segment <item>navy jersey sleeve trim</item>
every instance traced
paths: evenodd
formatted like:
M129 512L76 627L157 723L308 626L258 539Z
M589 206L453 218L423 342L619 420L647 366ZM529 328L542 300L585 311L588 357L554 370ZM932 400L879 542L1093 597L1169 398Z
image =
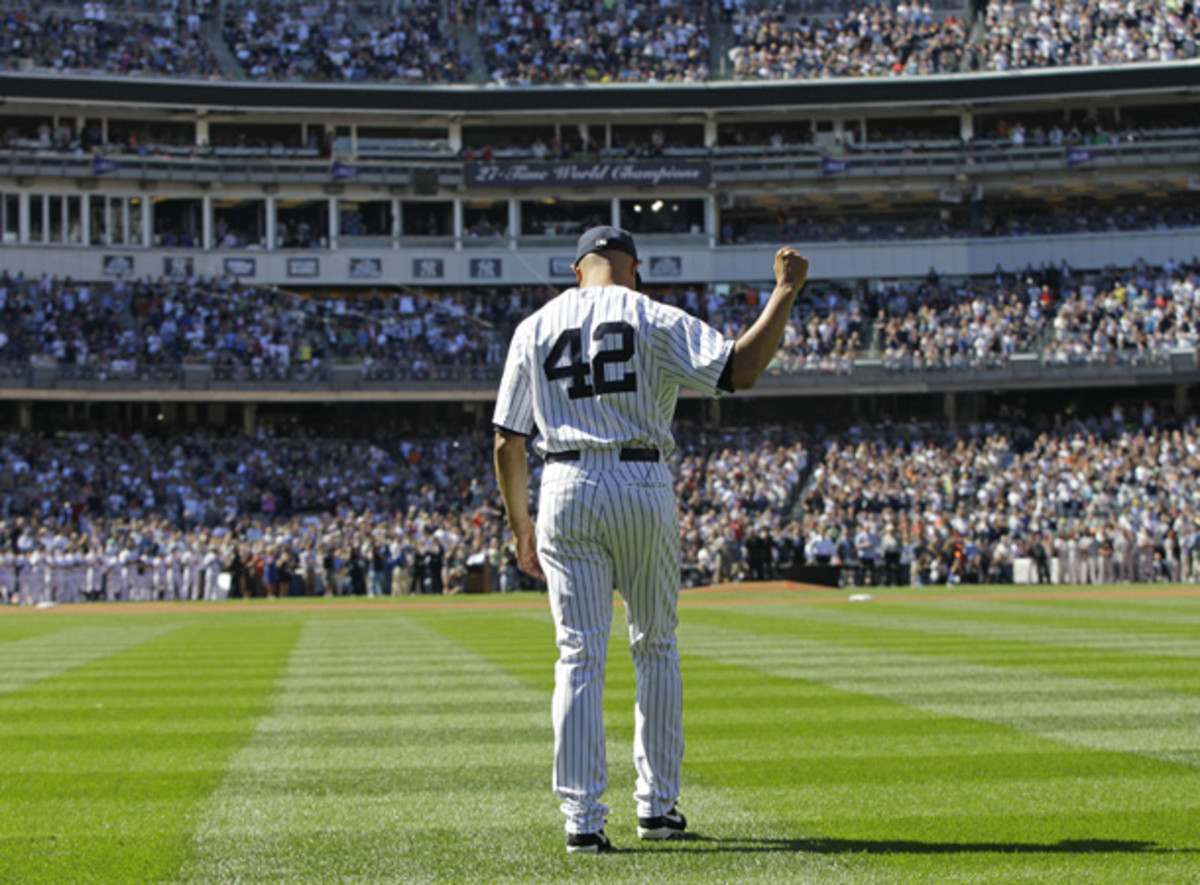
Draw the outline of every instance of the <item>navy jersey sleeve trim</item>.
M732 382L732 377L734 357L734 348L730 347L726 361L717 382L717 387L721 390L727 393L734 393L734 388Z
M526 432L509 428L497 423L493 423L493 431L502 432L527 438L531 438L535 435L535 431Z

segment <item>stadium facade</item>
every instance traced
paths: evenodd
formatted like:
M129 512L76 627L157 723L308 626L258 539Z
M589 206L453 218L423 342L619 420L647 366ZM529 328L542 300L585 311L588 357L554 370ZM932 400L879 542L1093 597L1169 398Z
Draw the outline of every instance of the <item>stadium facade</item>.
M949 279L1065 263L1081 272L1189 259L1200 251L1191 224L1024 235L975 234L980 216L1000 209L1022 214L1189 209L1200 182L1200 64L1181 63L871 80L540 88L338 86L0 74L0 234L2 265L8 273L107 282L154 277L222 276L301 292L568 285L574 232L588 223L618 223L639 233L650 286L747 284L764 281L779 242L793 238L812 257L813 279L874 287L935 272ZM141 415L182 408L190 418L221 417L231 403L252 427L259 405L371 401L461 403L473 418L483 421L495 378L450 377L430 382L370 381L353 365L336 367L318 381L223 384L204 366L186 366L157 380L91 379L46 364L7 368L0 394L20 426L34 426L38 411L66 403L140 403ZM1186 348L1155 364L1048 369L1034 353L997 367L952 372L887 372L866 353L848 374L773 375L758 396L922 396L951 421L973 416L987 391L1145 387L1186 409L1197 374L1196 353ZM1016 121L1031 129L1100 120L1113 138L1019 144L1003 133ZM782 219L794 211L816 221L835 218L843 233L811 242L793 234Z

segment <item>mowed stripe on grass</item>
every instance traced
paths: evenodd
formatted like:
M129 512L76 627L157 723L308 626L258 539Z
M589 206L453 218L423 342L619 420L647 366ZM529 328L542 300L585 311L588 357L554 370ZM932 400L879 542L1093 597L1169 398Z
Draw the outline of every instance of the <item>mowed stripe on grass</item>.
M623 851L611 857L578 858L563 852L562 821L549 790L551 743L549 712L555 653L550 615L524 599L491 598L482 610L461 599L441 610L393 606L351 611L246 605L229 614L183 605L176 615L50 615L30 622L172 631L0 696L4 739L14 734L0 758L35 825L28 833L5 805L2 843L0 881L366 882L1200 882L1197 658L1180 623L1200 611L1198 599L1087 599L1039 602L980 598L965 588L934 600L806 605L743 590L723 605L681 607L687 738L683 803L695 837L679 844L646 845L633 838L631 738L633 679L619 608L611 648L605 712L609 735L611 833ZM114 694L122 699L120 727L92 744L92 699L107 706ZM51 866L38 867L27 858L43 846L30 834L73 832L70 852L50 843ZM201 692L191 672L206 667L214 677Z
M918 617L918 629L907 630L904 612L861 616L861 624L845 609L845 618L824 609L796 609L767 619L752 611L724 611L720 626L688 626L687 638L701 654L787 678L816 682L859 695L884 698L913 709L996 724L1091 749L1130 752L1200 768L1200 694L1147 688L1130 679L1141 664L1157 679L1160 661L1143 653L1136 655L1109 651L1102 656L1110 666L1123 665L1124 681L1058 675L1050 669L1036 669L1030 662L1046 652L1046 643L987 642L988 625L982 623L968 642L959 637L960 623L953 623L950 636L932 634L932 620ZM1172 668L1200 676L1200 660L1173 657L1179 650L1173 642L1168 649ZM1060 649L1055 656L1089 654L1087 649ZM997 664L1000 645L1012 664Z
M1154 621L1132 621L1119 629L1099 629L1084 615L1090 603L1076 603L1080 608L1037 617L1017 616L1017 623L991 606L966 599L953 606L938 603L914 608L891 604L824 606L794 606L769 615L774 624L762 627L768 634L882 650L919 651L922 655L1066 676L1081 676L1183 693L1200 694L1200 631L1174 625L1170 615L1164 612ZM754 607L730 608L749 618L762 617L764 612ZM741 629L749 629L746 619L720 622L741 625Z
M222 780L232 752L242 744L263 710L296 631L294 625L265 623L254 617L214 622L183 617L177 621L133 616L116 626L107 615L100 628L68 626L89 620L85 615L53 615L62 632L3 646L9 653L24 645L37 654L23 671L27 684L0 697L0 881L29 883L144 882L165 880L175 870L192 834L196 805Z
M631 667L613 667L606 712L612 780L607 799L614 809L610 830L622 851L606 858L571 857L564 852L562 818L550 790L551 735L549 709L554 634L548 620L527 613L420 612L367 619L310 621L294 653L275 705L231 767L230 776L208 803L198 829L193 856L175 878L188 882L363 880L385 882L642 882L665 878L688 882L854 881L837 874L849 865L845 859L779 850L795 829L741 803L738 791L696 783L689 788L689 809L725 835L673 846L639 844L634 837L632 754L628 728L632 718ZM768 857L759 852L764 837L771 839ZM621 637L614 635L614 656L620 654ZM756 837L753 843L735 841L743 834Z
M0 643L0 694L13 691L41 680L47 679L149 640L172 629L172 625L142 626L132 625L54 629L48 625L42 625L45 632Z
M493 872L500 880L516 882L632 882L664 881L704 883L797 882L863 882L863 864L854 858L795 849L809 833L799 821L790 802L779 806L762 805L738 778L696 776L699 769L685 759L682 809L690 819L689 838L679 842L641 842L636 838L635 781L632 751L635 681L628 649L628 635L618 609L610 639L604 707L609 780L604 802L612 809L606 829L619 852L591 865L579 857L564 857L561 845L561 818L556 813L548 853L526 857L522 866ZM430 625L535 689L548 720L554 673L554 626L548 611L520 612L498 621L494 614L427 620ZM685 691L685 718L690 724L689 704L702 704L708 681L706 673L691 671ZM537 801L550 810L556 805L549 786L550 742L541 749L547 764L537 784ZM737 691L719 701L732 714L738 710ZM542 838L529 832L512 834L512 839L528 841ZM734 756L757 742L749 734ZM695 746L689 729L689 746Z
M350 879L373 881L430 881L489 868L528 847L511 836L523 831L545 843L554 828L553 809L536 800L535 791L545 779L549 723L539 695L508 678L485 661L444 640L404 614L307 620L273 707L231 765L228 777L207 803L197 829L192 856L176 878L191 882L265 881L322 882Z
M870 870L889 881L1200 881L1200 776L1195 769L1200 745L1200 697L1032 671L1025 657L1049 652L1038 643L963 641L960 621L944 636L920 605L906 611L848 605L759 609L750 606L685 612L680 644L685 648L691 777L723 772L766 807L801 809L796 827L812 835L794 841L797 850L874 856ZM1000 647L1010 655L1011 668L995 664ZM991 615L985 613L974 632L986 635ZM1158 672L1141 647L1138 661Z
M860 629L899 630L972 640L1009 641L1062 649L1114 651L1129 654L1149 653L1157 657L1181 657L1200 658L1200 624L1186 622L1174 622L1166 612L1159 612L1153 620L1108 621L1088 616L1076 609L1052 614L1002 609L993 604L964 602L957 605L942 604L917 606L892 604L810 607L804 614L805 619L833 624L852 625Z

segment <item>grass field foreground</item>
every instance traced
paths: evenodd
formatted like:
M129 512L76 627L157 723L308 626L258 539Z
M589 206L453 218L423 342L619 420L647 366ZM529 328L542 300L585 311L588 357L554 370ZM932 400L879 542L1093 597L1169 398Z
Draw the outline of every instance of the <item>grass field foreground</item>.
M1200 882L1200 588L880 591L870 601L779 585L685 592L680 611L688 746L681 806L693 824L691 837L679 843L642 844L634 837L631 749L633 678L618 610L606 696L610 773L608 832L622 851L603 857L567 856L549 780L553 630L544 599L530 595L439 600L414 598L348 606L339 601L86 607L0 612L0 881L9 882L918 882Z

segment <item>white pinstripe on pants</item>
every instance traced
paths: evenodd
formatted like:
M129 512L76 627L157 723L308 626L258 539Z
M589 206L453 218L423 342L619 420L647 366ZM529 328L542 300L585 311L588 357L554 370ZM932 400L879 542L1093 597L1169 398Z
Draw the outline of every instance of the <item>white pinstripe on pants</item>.
M555 736L553 787L562 804L567 832L586 833L602 830L608 809L600 801L607 783L602 697L614 586L625 600L631 652L637 679L634 750L637 784L634 796L639 817L654 817L669 811L678 797L683 749L681 682L675 636L680 575L680 555L677 502L667 466L662 463L619 462L615 449L605 452L585 451L578 462L550 462L543 471L538 518L538 553L547 578L550 601L555 617L559 651L552 708Z

